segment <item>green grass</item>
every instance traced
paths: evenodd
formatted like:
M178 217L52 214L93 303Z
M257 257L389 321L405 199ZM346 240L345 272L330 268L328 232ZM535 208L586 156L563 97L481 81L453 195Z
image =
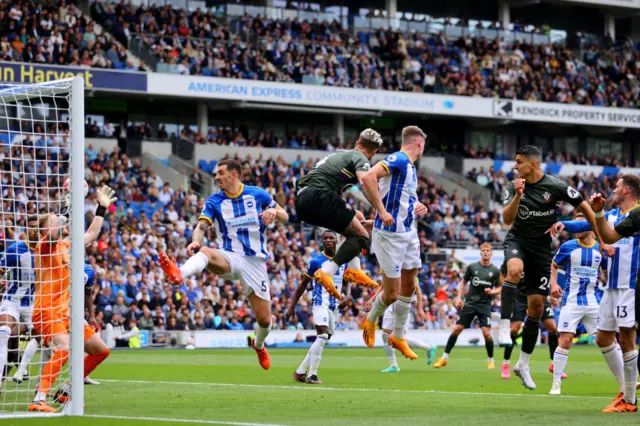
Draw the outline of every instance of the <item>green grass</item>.
M294 383L290 375L305 356L306 350L288 349L272 350L272 369L264 372L258 365L253 350L135 351L114 351L109 359L91 376L102 382L102 386L86 386L86 414L98 416L124 416L128 419L101 418L81 419L68 418L0 420L1 425L151 425L176 423L180 420L198 420L212 424L230 422L289 425L360 424L374 425L475 424L589 425L614 421L618 424L640 424L640 414L603 414L599 411L610 402L617 391L615 383L597 347L576 347L571 351L567 371L569 378L563 382L563 397L546 396L551 384L547 347L538 347L532 361L532 375L539 389L532 392L526 390L515 376L506 381L500 378L501 349L496 351L497 370L487 370L485 349L479 348L455 348L448 367L438 370L427 366L423 355L416 361L400 360L401 373L381 375L380 370L388 366L382 349L325 349L319 374L325 385L317 386ZM175 420L167 423L159 423L158 418ZM517 361L518 349L512 358Z

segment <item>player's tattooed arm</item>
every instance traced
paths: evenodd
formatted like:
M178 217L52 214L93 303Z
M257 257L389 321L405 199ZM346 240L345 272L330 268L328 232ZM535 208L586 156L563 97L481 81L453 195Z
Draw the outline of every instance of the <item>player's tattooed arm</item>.
M617 231L618 225L615 230L609 223L604 215L603 211L605 203L605 199L600 192L591 196L588 207L583 210L587 219L595 232L597 240L601 243L612 244L623 238Z
M206 218L201 217L198 222L192 234L192 242L188 245L187 250L188 256L193 256L201 248L203 241L208 229L210 228L211 222Z
M378 180L388 175L388 171L379 163L372 168L368 172L360 171L357 172L357 177L360 184L360 188L367 199L377 212L385 227L386 226L391 226L394 222L392 215L387 212L381 198L378 187Z

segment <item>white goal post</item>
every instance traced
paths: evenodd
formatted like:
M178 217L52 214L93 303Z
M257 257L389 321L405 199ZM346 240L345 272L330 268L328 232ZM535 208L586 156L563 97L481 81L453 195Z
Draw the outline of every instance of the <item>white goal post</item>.
M71 283L68 292L56 294L56 300L70 299L70 341L68 362L51 386L50 397L63 384L70 386L69 401L60 405L47 398L46 403L56 409L55 413L28 412L28 409L38 389L39 375L48 358L42 356L48 348L38 342L31 362L26 367L26 376L17 376L18 364L14 364L12 372L5 377L0 369L0 418L67 415L80 416L84 414L84 245L84 180L85 176L84 145L84 82L82 77L36 84L7 86L0 87L0 296L0 363L11 355L26 361L32 356L25 357L26 342L50 340L31 330L24 332L31 321L28 309L33 309L34 289L38 272L36 268L34 249L40 236L31 224L44 213L67 216L70 222L63 231L70 238L69 259ZM11 330L8 345L16 345L16 333L21 334L20 347L2 352L7 345L7 329ZM70 203L64 203L64 181L70 179Z

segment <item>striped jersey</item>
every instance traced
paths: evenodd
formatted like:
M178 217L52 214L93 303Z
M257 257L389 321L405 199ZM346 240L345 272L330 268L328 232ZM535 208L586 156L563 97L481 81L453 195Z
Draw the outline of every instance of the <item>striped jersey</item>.
M564 281L564 294L562 299L561 306L595 306L599 305L602 294L602 292L597 285L600 268L606 265L599 250L599 245L596 241L590 246L583 245L580 241L574 239L563 243L552 261L559 267L565 269L566 276Z
M222 191L212 195L206 202L200 218L208 221L215 226L218 247L222 250L246 256L262 258L266 260L268 256L266 249L266 228L259 215L268 208L274 208L278 206L269 193L262 189L254 186L242 185L238 194L229 194Z
M609 273L608 277L607 288L612 289L635 289L638 276L638 261L640 241L640 234L636 233L632 235L621 239L612 245L616 251L614 256L608 260L607 266ZM604 214L611 227L614 227L624 220L633 210L623 212L618 207Z
M34 284L35 280L34 250L28 247L25 241L20 241L9 246L5 252L0 255L0 274L6 274L8 285L3 299L18 303L23 307L29 307L33 305L33 301L35 290Z
M391 214L394 219L394 224L390 226L384 226L381 219L376 215L374 227L381 230L399 233L409 232L415 229L414 222L415 218L414 213L414 207L417 200L417 180L416 169L411 160L406 153L400 151L390 155L380 162L387 172L388 175L379 180L379 189L383 204L387 212Z
M336 298L330 295L323 286L323 285L313 280L313 285L312 306L324 306L331 310L335 310L339 304ZM323 252L322 253L313 257L310 262L305 275L312 279L315 272L320 269L325 261L332 259ZM335 287L340 291L342 287L344 273L347 265L345 264L340 266L335 275L332 277Z

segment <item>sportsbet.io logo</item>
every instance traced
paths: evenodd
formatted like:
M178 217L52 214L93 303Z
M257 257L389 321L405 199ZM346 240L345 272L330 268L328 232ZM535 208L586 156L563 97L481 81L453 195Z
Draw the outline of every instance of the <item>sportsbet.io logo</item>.
M491 283L487 281L482 280L478 277L477 276L472 279L472 284L475 288L476 287L480 285L487 286L491 286Z
M550 216L555 214L555 209L551 209L544 211L533 210L529 210L526 206L519 206L518 217L526 221L530 217L543 217Z

